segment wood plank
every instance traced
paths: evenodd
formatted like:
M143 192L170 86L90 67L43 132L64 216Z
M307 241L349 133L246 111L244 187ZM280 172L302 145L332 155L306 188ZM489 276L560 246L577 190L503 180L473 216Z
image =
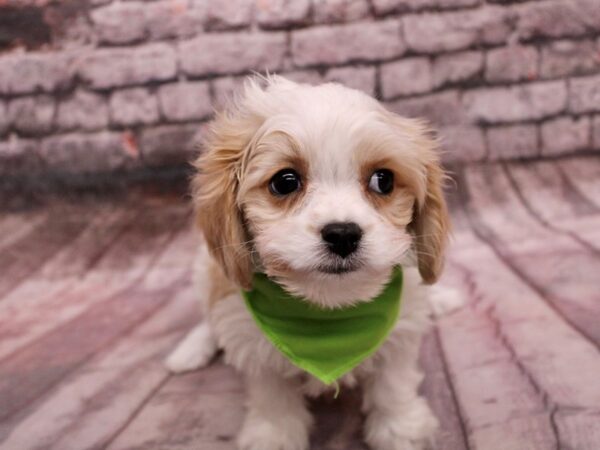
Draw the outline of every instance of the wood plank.
M48 217L49 211L45 209L35 209L34 211L30 211L17 213L4 213L0 220L0 252L20 240L31 232L36 227Z
M506 448L548 448L549 443L556 442L557 437L550 419L554 411L593 411L600 402L600 385L595 381L600 370L600 355L596 348L571 327L532 289L501 261L489 247L482 245L476 253L472 248L453 247L446 277L451 279L455 287L471 300L467 307L440 320L439 325L443 345L457 395L469 429L471 448L494 449L505 435ZM520 423L528 423L522 429Z
M504 247L524 251L534 250L544 247L545 242L552 241L556 249L571 248L575 245L580 248L579 243L574 243L571 237L558 234L553 230L549 229L533 217L522 204L514 191L501 166L496 164L477 167L469 167L463 171L464 177L462 183L464 200L471 223L477 221L479 234L488 234L495 239L501 242Z
M128 232L119 238L118 245L112 245L110 251L93 267L95 274L106 272L118 276L119 272L128 270L147 258L148 254L154 254L154 249L146 243L148 239L158 235L169 236L180 231L184 227L188 227L190 220L190 207L186 204L177 204L173 205L165 205L159 208L151 207L146 207L143 215L135 220Z
M542 297L514 274L509 268L505 267L489 249L483 248L480 258L473 258L472 254L453 253L451 269L459 267L463 272L465 283L465 289L470 289L471 294L480 298L481 308L497 321L499 327L498 338L507 343L514 342L510 347L513 358L518 358L534 374L539 385L546 386L553 394L556 403L568 407L590 407L600 402L600 387L589 378L594 373L600 373L600 353L594 345L585 339L546 303ZM557 378L561 379L564 386L577 390L565 395L552 381ZM445 320L451 323L456 321L455 325L463 324L466 320L457 313ZM452 343L452 339L444 342ZM460 340L456 347L460 348Z
M576 187L581 195L585 197L592 203L600 208L600 185L598 181L600 178L600 158L596 157L588 157L586 158L571 158L560 160L557 164L562 173L568 178L572 185Z
M113 449L130 448L234 448L233 443L243 417L243 397L240 382L232 369L219 362L194 374L173 377L150 401L140 414L116 439L109 448ZM360 393L354 390L342 391L338 399L324 398L311 402L311 409L316 416L317 426L312 436L311 449L320 450L367 450L361 436L363 419L360 413ZM430 394L439 394L432 398L434 408L441 405L447 406L449 401L448 390L441 388L446 383L442 373L437 372L434 379L428 376L424 390ZM466 448L460 436L455 436L442 426L442 433L435 448L453 449ZM442 414L443 424L453 423L456 419L455 415ZM217 423L211 418L213 414L224 418ZM181 417L187 418L182 427ZM212 397L215 392L219 393L219 397ZM448 409L439 412L448 414Z
M83 214L74 214L71 209L58 208L36 226L27 234L10 246L4 249L0 254L0 271L3 275L0 279L0 300L8 293L39 268L65 245L77 237L86 226L88 217Z
M597 224L600 228L600 209L581 196L565 178L554 161L543 161L528 165L510 164L506 166L506 174L511 184L526 208L548 228L571 235L574 239L579 240L586 246L600 254L600 241L596 240L594 234L588 235L579 225L577 221L566 219L585 217L589 220L595 217Z
M108 271L95 271L78 281L78 276L65 278L55 282L36 279L24 284L31 289L15 290L4 302L0 303L0 360L10 354L41 337L45 333L71 320L83 311L101 302L132 284L145 272L157 262L158 256L174 233L175 227L186 225L186 210L178 210L181 215L177 220L175 216L170 217L169 227L152 227L143 233L146 258L138 258L135 265L116 274ZM135 228L131 228L120 236L114 244L115 248L108 251L104 256L109 262L120 255L121 251L117 250L124 242L127 246L133 241L139 241L137 235L142 232ZM177 234L175 245L189 246L188 232ZM145 221L152 220L153 212L149 211L138 218ZM89 246L88 261L92 261L97 251ZM191 264L191 256L180 262ZM85 257L78 260L84 261ZM80 300L85 297L85 302Z
M96 352L109 345L129 330L155 313L180 287L183 279L172 283L159 290L148 290L143 285L127 288L118 294L86 311L67 324L45 335L34 346L30 346L5 360L2 379L0 381L0 420L5 420L42 395Z
M491 254L487 257L475 260L470 256L459 263L473 284L472 291L481 298L483 310L495 324L497 342L505 347L511 360L519 361L540 390L544 390L555 405L567 408L592 408L600 403L600 384L594 381L600 371L600 354L594 346L566 323L552 310L536 292L530 289L527 295L518 292L527 286L500 264ZM465 327L476 331L486 328L465 326L469 320L475 320L477 316L462 311L443 320L448 327L444 336L444 344L449 347L449 353L455 355L465 348L465 343L452 338L451 334L463 335ZM470 353L469 360L477 359L478 352L485 359L488 352L479 343L469 346ZM464 357L452 358L452 364L459 366ZM487 349L499 354L489 343ZM546 313L540 314L535 311L544 309ZM466 262L473 268L464 269ZM505 289L496 289L500 284ZM488 334L479 332L482 337ZM478 335L476 340L483 340ZM463 257L454 255L456 259ZM520 285L520 289L512 289Z
M162 361L188 327L198 320L196 290L188 284L173 297L167 305L113 347L95 357L67 379L40 405L15 427L0 448L33 448L42 441L45 448L66 449L101 448L127 423L152 393L165 382L169 375Z
M597 325L600 321L600 293L597 274L600 273L600 260L583 245L569 236L556 233L540 224L525 209L515 194L500 167L495 166L482 169L474 168L466 171L465 176L470 194L467 206L472 221L477 231L494 249L502 258L504 262L511 266L555 308L584 335L600 347L600 329ZM502 202L502 208L496 205L489 206L494 201Z
M125 204L119 204L96 210L85 230L73 241L67 245L42 267L36 278L49 278L82 277L103 255L127 228L131 226L133 221L141 215L141 210Z
M591 411L569 410L556 412L554 419L559 436L559 448L564 449L591 450L597 450L600 442L600 410Z
M438 330L434 328L424 339L421 349L421 363L425 376L420 391L427 399L429 405L438 419L440 426L431 445L431 450L458 450L467 449L466 437L461 415L459 411L440 346Z
M552 428L550 417L546 414L524 417L520 417L498 424L476 430L471 437L471 448L489 450L493 449L510 450L545 450L559 448L556 436L547 431Z
M513 448L597 448L600 440L595 431L600 401L597 375L600 371L598 350L547 304L538 285L533 286L525 272L525 282L519 277L521 266L510 267L469 229L469 219L458 209L459 225L446 280L470 299L469 306L440 320L438 327L443 347L430 335L425 342L421 359L427 374L422 390L442 420L442 431L433 448L466 448L460 433L459 413L465 416L470 449ZM220 362L196 374L170 378L159 362L192 317L177 296L192 295L182 283L173 289L174 301L153 302L157 309L139 321L130 320L130 327L75 364L10 421L0 424L0 448L30 448L40 446L59 449L80 448L202 448L234 450L233 442L243 416L241 385L237 376ZM511 195L510 190L500 193L502 206L477 203L477 220L491 212L509 230L485 229L486 238L502 236L493 243L503 250L506 261L534 265L550 260L554 251L565 255L565 265L552 265L544 280L562 276L547 287L549 292L559 292L561 301L576 295L586 296L592 273L584 273L582 291L577 291L577 280L583 249L568 236L559 237L556 248L544 251L556 233L539 223ZM83 281L96 280L95 291L120 283L122 276L152 258L152 276L133 289L133 297L143 290L150 295L181 275L198 243L192 233L178 233L171 251L136 259L135 253L147 252L145 237L131 236L123 241L128 250L117 245L96 265L100 268ZM316 450L367 449L360 440L359 392L347 391L335 402L324 399L313 404L319 425L311 443ZM586 239L594 230L594 218L577 216L568 227L586 226ZM112 296L80 291L79 296L98 305L114 300ZM36 280L38 292L64 277L49 271L48 280ZM145 236L173 231L164 225L148 227ZM62 350L71 358L69 345L55 345L49 349ZM132 292L121 288L117 293L123 299ZM570 289L563 292L558 284L567 282ZM49 309L63 308L57 299ZM46 263L58 260L64 248ZM135 307L148 307L134 298ZM83 303L74 295L70 304ZM456 410L453 389L461 408ZM7 296L25 288L27 281ZM2 411L2 385L0 380L0 407ZM63 356L59 350L54 355L60 361ZM93 319L109 320L110 314ZM124 264L128 251L134 255ZM548 264L538 269L548 271Z
M65 324L48 333L31 345L4 360L0 382L0 421L13 415L29 403L37 399L65 376L88 359L95 353L150 316L179 288L187 275L184 271L180 279L156 288L157 282L150 275L89 308ZM145 249L145 255L154 254ZM139 256L135 261L141 262Z
M242 424L244 395L241 381L232 368L219 361L200 371L171 378L153 397L129 425L107 448L112 450L137 448L152 449L178 449L203 448L219 450L233 450L235 437Z

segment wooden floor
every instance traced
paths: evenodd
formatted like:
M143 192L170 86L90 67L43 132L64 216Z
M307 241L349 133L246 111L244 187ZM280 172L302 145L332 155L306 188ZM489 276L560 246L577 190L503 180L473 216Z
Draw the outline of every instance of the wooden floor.
M10 450L37 449L187 449L230 450L243 416L243 388L237 375L219 360L205 370L182 376L171 376L162 365L163 357L198 319L190 271L196 240L191 230L188 204L173 198L133 196L118 202L84 202L77 207L51 201L45 208L0 216L0 448ZM456 233L443 283L458 288L469 302L466 307L437 321L422 350L422 365L427 374L422 389L440 419L441 429L432 448L443 450L468 449L600 449L600 158L583 157L574 159L513 165L472 166L456 172L457 184L450 194ZM325 399L311 405L318 418L312 448L338 450L366 449L360 439L359 394L344 391L337 400Z

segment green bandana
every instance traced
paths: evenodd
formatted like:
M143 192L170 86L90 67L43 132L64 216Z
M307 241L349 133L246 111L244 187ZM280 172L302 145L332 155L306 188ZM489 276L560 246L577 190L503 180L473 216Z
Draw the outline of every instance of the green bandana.
M394 270L392 278L380 294L369 302L361 302L351 307L336 309L322 309L302 299L288 294L283 288L263 274L256 274L253 281L253 289L249 291L242 291L246 303L258 326L270 341L296 366L310 373L328 385L358 365L377 350L386 338L396 322L399 313L402 284L402 271L400 267Z

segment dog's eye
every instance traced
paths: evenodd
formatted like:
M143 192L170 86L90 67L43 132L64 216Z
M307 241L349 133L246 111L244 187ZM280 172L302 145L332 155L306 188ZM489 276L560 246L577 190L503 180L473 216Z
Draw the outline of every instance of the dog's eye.
M279 196L284 196L292 193L300 189L301 185L300 175L292 169L283 169L275 174L271 179L269 183L269 189L272 194Z
M386 169L379 169L372 174L368 185L369 189L379 194L385 195L391 193L393 189L394 185L394 178L393 174L390 170Z

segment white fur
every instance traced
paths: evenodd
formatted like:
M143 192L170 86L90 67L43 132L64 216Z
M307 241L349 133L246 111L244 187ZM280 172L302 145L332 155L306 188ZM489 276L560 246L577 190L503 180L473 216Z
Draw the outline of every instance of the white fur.
M190 368L199 360L206 362L207 348L214 348L212 337L195 331L210 326L220 348L224 349L225 361L244 375L249 392L248 414L239 438L239 448L245 450L307 450L311 419L302 401L302 394L314 397L332 389L311 376L300 377L304 372L289 362L260 332L240 296L235 294L217 303L200 325L187 336L168 359L169 368L175 372ZM365 438L374 450L421 449L435 430L437 422L424 400L416 392L422 377L417 364L421 335L428 328L430 307L428 301L430 287L422 285L418 271L409 267L405 272L400 318L388 339L376 353L340 380L340 389L355 387L358 382L362 383L365 392L363 410L367 415ZM204 341L194 339L200 336L209 337Z
M422 377L417 364L421 337L429 323L428 290L415 267L414 238L407 228L413 217L413 204L422 204L426 196L427 168L436 161L419 139L419 127L407 120L401 127L390 125L389 116L376 101L361 93L331 84L311 88L275 77L266 90L251 82L239 106L240 122L253 129L247 152L236 167L237 202L244 215L252 243L254 265L269 274L272 267L282 264L287 269L276 271L278 281L289 291L324 307L342 307L375 297L388 280L395 264L404 267L404 282L400 317L388 338L375 354L339 380L340 389L362 385L364 392L363 410L366 414L365 439L374 450L402 450L421 449L434 432L437 422L426 403L416 392ZM312 419L304 403L304 395L316 396L332 389L290 363L261 333L238 293L233 293L204 307L204 322L192 331L168 359L168 367L177 373L206 365L218 347L224 350L224 359L244 376L248 390L247 414L237 442L240 450L307 450ZM390 221L364 193L364 175L360 170L361 157L372 154L382 158L397 158L411 190L398 194L405 202L399 212L406 211ZM291 210L276 207L265 199L266 192L256 193L277 165L277 157L290 153L290 139L307 162L308 168L306 191L300 206ZM319 267L332 259L319 233L325 224L343 221L356 222L364 232L356 258L357 269L341 275L324 273ZM207 273L198 279L206 303L212 280ZM204 251L196 269L202 272L215 263ZM446 309L457 304L446 300Z
M165 362L170 371L177 373L181 373L198 369L207 366L217 351L217 345L212 333L211 328L207 322L202 322L186 335L186 336L173 352L169 356Z
M436 318L451 313L465 305L465 299L458 290L449 287L438 285L430 287L430 302L433 314Z

